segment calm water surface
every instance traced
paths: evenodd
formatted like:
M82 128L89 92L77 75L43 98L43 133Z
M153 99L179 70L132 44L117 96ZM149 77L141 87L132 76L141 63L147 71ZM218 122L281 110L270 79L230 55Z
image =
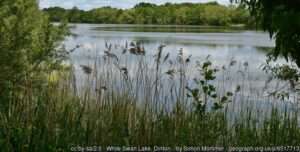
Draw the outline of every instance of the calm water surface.
M145 56L147 60L153 60L153 56L157 53L158 47L162 44L166 45L163 51L163 55L170 53L173 58L177 56L179 50L183 50L183 54L185 57L192 55L192 61L198 60L203 61L208 55L215 66L221 67L225 65L228 66L232 60L237 60L236 68L233 72L227 73L228 81L224 82L227 89L232 90L241 83L245 83L245 77L239 76L239 71L246 62L249 65L245 87L246 96L249 98L254 98L267 96L268 91L264 90L266 80L268 79L268 75L261 70L261 65L265 63L266 57L266 53L275 46L274 40L271 40L267 32L253 31L230 28L215 28L192 26L150 26L128 25L105 25L73 24L71 30L73 34L65 42L66 47L70 49L78 45L82 46L71 54L71 61L74 65L79 79L84 79L84 75L79 65L84 65L93 66L96 60L103 57L106 43L112 44L116 54L121 54L122 50L121 47L131 42L140 42L147 52ZM137 60L135 56L127 56L123 63L132 68L137 64ZM187 73L189 79L193 79L196 74L194 69ZM277 84L273 84L275 89ZM277 62L283 62L281 59ZM267 99L259 99L266 101ZM135 71L130 71L134 74Z
M268 33L254 31L227 29L215 29L216 32L212 29L197 27L182 27L178 28L172 27L167 27L163 26L166 32L149 32L149 30L157 31L157 28L143 26L143 28L139 28L135 26L117 25L99 25L78 24L73 25L72 32L74 36L69 38L66 43L67 47L71 48L79 44L83 47L77 51L73 55L74 58L88 56L92 55L93 51L97 50L96 54L99 55L103 54L106 42L119 45L125 45L126 42L137 41L142 43L147 51L146 55L152 55L156 52L159 45L164 43L166 46L163 52L169 52L175 55L182 48L185 55L191 55L195 58L203 58L210 54L212 60L218 64L228 63L233 58L239 61L251 61L251 65L255 67L265 62L265 55L268 49L273 48L275 45L274 41L270 39ZM190 31L188 32L177 32L179 31Z

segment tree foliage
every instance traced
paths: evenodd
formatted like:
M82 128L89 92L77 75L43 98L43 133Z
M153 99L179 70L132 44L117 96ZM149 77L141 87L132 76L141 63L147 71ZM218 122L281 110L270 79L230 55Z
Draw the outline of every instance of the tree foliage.
M279 56L283 56L287 60L291 59L296 62L299 68L300 66L300 0L236 0L234 1L239 2L248 7L252 15L256 17L259 26L270 33L270 36L276 39L276 47L271 55L276 58Z
M1 0L0 3L0 68L1 66L0 75L0 99L1 103L8 99L12 93L16 93L26 85L33 85L33 81L38 79L41 71L45 70L52 65L58 62L61 52L57 50L60 41L63 40L63 35L65 34L65 30L63 30L63 26L56 26L52 25L46 16L39 9L36 0Z
M49 14L52 21L60 21L66 18L71 22L96 23L100 23L109 24L113 23L128 24L159 24L164 25L168 24L185 25L221 25L223 26L231 24L247 24L249 16L249 12L241 7L219 5L219 4L215 2L207 3L189 3L175 4L167 3L163 5L157 5L143 2L138 4L134 7L130 9L125 10L108 7L104 7L91 10L87 11L83 11L78 9L64 9L56 7L43 9ZM74 20L74 15L76 17Z

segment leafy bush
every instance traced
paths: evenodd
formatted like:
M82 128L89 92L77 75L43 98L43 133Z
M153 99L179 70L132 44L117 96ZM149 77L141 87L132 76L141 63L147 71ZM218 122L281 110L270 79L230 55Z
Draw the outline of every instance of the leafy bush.
M60 43L64 38L66 32L64 25L56 26L50 23L47 16L44 15L38 8L36 0L2 0L0 3L0 65L1 69L0 74L0 102L6 106L1 105L1 108L7 109L7 101L14 97L14 94L17 94L29 85L40 85L43 78L42 72L46 72L55 67L61 60L64 55L64 50L58 47Z

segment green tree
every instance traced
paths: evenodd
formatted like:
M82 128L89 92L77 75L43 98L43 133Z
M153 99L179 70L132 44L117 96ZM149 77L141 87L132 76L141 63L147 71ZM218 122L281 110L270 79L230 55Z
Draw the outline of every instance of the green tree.
M81 22L82 19L81 18L82 11L77 8L78 7L73 7L68 13L68 19L69 21L74 23L79 22Z
M212 25L221 26L228 25L230 23L229 10L227 8L217 5L209 5L204 8L204 23L209 24L207 25Z
M169 9L167 8L169 7L161 7L157 9L156 12L156 23L162 25L164 25L170 23L170 18L168 14L171 14Z
M187 16L187 24L190 25L203 25L204 23L203 18L201 16L202 12L203 14L203 10L202 6L194 6L193 9L188 9Z
M1 0L0 3L0 68L1 66L0 75L0 104L1 110L7 110L8 102L28 85L41 85L41 83L36 81L41 80L41 73L58 63L60 61L59 56L61 56L63 51L59 51L58 46L59 42L63 40L63 36L65 32L64 28L56 26L50 23L47 16L44 15L39 9L36 0Z
M65 18L66 20L67 14L67 10L59 7L55 7L51 8L47 8L43 10L49 14L49 16L50 20L55 22L59 22L64 20Z
M123 10L109 7L104 7L95 9L88 11L78 10L78 8L68 9L56 8L50 8L43 10L50 15L52 21L61 21L67 14L67 20L71 22L96 23L106 23L111 24L115 23L126 24L160 24L164 25L169 24L194 25L216 25L223 26L233 24L248 24L249 20L249 14L247 10L242 7L223 6L215 2L210 3L185 3L177 4L167 3L163 5L157 5L149 3L143 3L137 4L134 8L128 9Z
M248 9L244 9L246 8L240 5L238 7L234 6L230 6L229 9L230 7L230 14L231 22L235 24L242 23L249 24L249 20L251 20L249 12L249 11L246 10Z
M134 8L138 8L143 7L141 8L149 7L153 7L151 8L156 7L156 5L151 3L148 3L142 2L134 6Z
M188 7L182 7L178 9L175 13L176 19L175 18L175 23L178 25L183 25L187 23L187 13L189 9Z
M117 20L119 16L121 13L119 9L108 7L102 7L104 8L95 9L90 11L91 16L94 20L94 22L99 23L117 23Z
M118 19L118 23L129 24L133 24L135 23L135 19L133 11L126 11L122 13L121 13Z
M137 21L135 22L138 24L154 24L156 22L155 17L155 8L157 8L157 6L155 4L147 3L142 2L142 3L137 4L134 8L135 13Z
M274 50L273 50L271 54L276 60L279 56L283 56L287 60L291 59L300 67L300 0L268 0L270 1L264 0L234 0L235 2L239 2L244 5L248 7L252 15L256 18L258 25L262 27L265 30L269 32L271 37L276 39L276 46Z

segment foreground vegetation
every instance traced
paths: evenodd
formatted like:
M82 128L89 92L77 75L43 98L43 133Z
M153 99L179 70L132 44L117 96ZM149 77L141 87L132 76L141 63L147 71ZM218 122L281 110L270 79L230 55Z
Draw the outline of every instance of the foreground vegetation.
M299 146L300 139L299 108L296 103L276 105L286 101L285 93L275 92L266 98L252 94L254 98L245 97L248 86L243 79L240 85L233 90L224 85L223 82L233 82L226 78L226 73L237 72L229 70L237 63L233 61L221 69L215 67L208 59L197 62L191 62L195 59L183 55L181 50L174 59L163 51L163 46L159 47L154 58L145 57L143 47L136 42L119 48L123 54L118 54L109 43L106 48L104 57L96 58L90 65L81 65L82 73L78 72L78 65L66 65L63 59L75 50L66 51L60 44L66 33L64 26L55 26L49 23L48 17L39 11L35 0L1 0L0 5L0 123L0 143L1 151L69 151L72 146L144 145L180 146L185 145L224 146ZM295 78L299 78L299 71L286 68L280 68L276 70L272 68L266 68L282 76L273 78L286 80L293 87L294 81L290 81L290 73ZM138 65L133 67L124 63L123 57L128 55L137 61ZM260 101L267 101L273 101L266 106L254 105ZM243 64L241 73L247 74L248 63ZM188 77L190 72L197 72L195 80ZM220 72L224 78L219 81ZM192 80L194 85L186 85ZM294 102L299 100L295 97Z
M163 108L157 109L153 109L145 104L138 106L136 102L125 95L119 95L116 93L112 96L105 95L102 100L90 100L91 96L87 95L84 99L79 99L62 86L58 90L56 85L42 90L36 91L29 90L32 95L26 95L25 99L12 101L8 114L1 113L1 130L0 143L2 151L69 151L72 146L107 146L111 145L128 146L144 145L149 146L157 145L166 146L184 146L188 145L201 146L276 146L280 145L293 146L299 146L300 136L298 117L298 112L292 112L289 114L281 115L276 109L272 109L272 114L264 116L265 120L260 125L254 116L256 112L249 109L245 109L241 111L242 115L237 118L232 125L229 125L226 116L226 112L216 112L207 114L201 117L197 114L182 109L183 104L177 104L178 107L169 112Z
M275 103L285 102L271 96L265 100L261 95L254 98L245 97L248 84L245 80L233 92L220 84L223 80L217 81L218 70L213 66L209 60L203 61L196 66L199 71L198 77L194 80L200 83L195 86L186 86L188 79L188 71L184 70L193 67L191 59L182 56L180 51L176 59L168 58L160 46L154 59L148 60L132 48L128 48L125 55L119 55L108 46L104 57L97 58L89 65L81 65L82 76L73 68L67 66L64 70L49 73L48 81L42 87L37 87L30 84L23 90L10 98L7 112L1 111L0 123L1 127L0 142L1 149L5 151L69 151L72 146L135 146L139 145L152 146L156 145L165 146L184 146L188 145L199 146L219 146L223 147L236 146L298 146L300 139L299 116L297 104L283 104L283 108ZM133 57L138 60L138 66L123 65L121 61L127 56ZM255 106L260 99L273 102L268 108ZM235 66L233 61L223 69ZM165 72L164 65L172 69ZM172 61L174 65L169 65L167 61ZM235 72L224 70L223 75L229 72ZM209 106L210 102L215 104ZM249 65L244 64L245 68Z
M148 24L171 25L206 25L225 26L235 24L242 24L247 25L251 23L251 18L248 11L242 7L230 6L226 6L220 5L214 1L210 3L203 3L195 4L191 3L175 4L167 3L163 5L157 5L149 3L142 3L138 4L133 8L124 10L115 8L107 7L100 8L94 9L88 11L80 10L75 7L72 9L66 9L57 7L49 8L43 10L50 15L50 20L58 22L66 19L70 22L77 23L90 23L113 24Z

